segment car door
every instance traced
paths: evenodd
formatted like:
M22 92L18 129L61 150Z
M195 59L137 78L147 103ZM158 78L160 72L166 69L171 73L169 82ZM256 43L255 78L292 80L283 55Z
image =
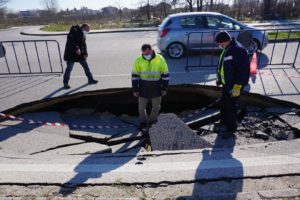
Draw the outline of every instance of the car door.
M186 16L181 18L180 21L181 27L184 34L187 39L187 47L191 50L195 49L199 49L202 45L201 44L201 35L199 32L199 31L203 31L204 28L203 19L201 16L194 15L196 16Z

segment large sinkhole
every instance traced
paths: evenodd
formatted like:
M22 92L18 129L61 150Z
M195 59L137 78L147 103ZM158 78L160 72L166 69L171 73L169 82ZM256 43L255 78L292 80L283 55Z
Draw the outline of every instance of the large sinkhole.
M47 113L59 113L63 123L68 125L70 137L82 140L86 142L96 142L110 146L121 145L125 146L121 152L135 152L157 150L174 150L204 148L213 146L224 147L232 145L239 145L278 141L283 140L291 140L299 137L300 113L300 106L296 104L271 98L257 94L246 93L242 95L238 105L238 129L233 139L221 142L217 142L218 138L218 133L214 131L213 126L219 119L219 105L217 101L221 94L220 89L212 86L188 85L180 85L176 86L171 86L166 97L163 97L161 115L157 124L152 125L147 132L141 131L137 128L139 123L137 99L132 96L130 88L112 89L83 92L70 95L23 104L8 110L4 113L18 116L22 116L28 122L40 119L35 117L44 113L44 121L47 121ZM148 112L151 106L149 103ZM40 114L35 116L35 112Z

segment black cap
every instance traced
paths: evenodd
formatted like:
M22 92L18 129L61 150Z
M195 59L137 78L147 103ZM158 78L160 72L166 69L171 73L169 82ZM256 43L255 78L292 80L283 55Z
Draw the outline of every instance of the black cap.
M152 48L150 44L143 44L141 48L142 51L148 50L152 50Z
M226 31L222 31L218 33L215 39L216 44L217 43L221 43L231 40L231 38L230 34Z

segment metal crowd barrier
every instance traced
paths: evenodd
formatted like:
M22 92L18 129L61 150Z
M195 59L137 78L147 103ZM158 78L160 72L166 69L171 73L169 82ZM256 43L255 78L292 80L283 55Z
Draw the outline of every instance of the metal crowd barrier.
M0 75L26 74L40 74L63 73L63 67L61 55L60 47L59 43L55 40L21 40L19 41L0 41L1 44L5 49L6 54L0 60Z
M274 66L276 65L296 67L300 66L300 58L299 53L300 41L300 28L295 28L293 29L282 29L244 30L234 30L228 31L230 34L243 44L250 54L253 54L253 41L259 41L260 46L266 42L268 43L266 47L262 49L257 49L257 58L259 67ZM215 37L219 31L212 31L192 32L187 35L186 68L187 72L190 68L203 67L216 67L218 63L219 56L221 51L218 49L217 45L214 41ZM241 37L245 32L251 33L249 35L245 35ZM257 40L259 34L261 38ZM270 33L272 34L272 38L270 38ZM294 37L298 35L299 37Z

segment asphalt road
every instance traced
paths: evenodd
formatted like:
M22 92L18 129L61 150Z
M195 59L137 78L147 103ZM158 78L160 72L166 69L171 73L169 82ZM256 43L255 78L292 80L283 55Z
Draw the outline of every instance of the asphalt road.
M2 124L1 130L0 173L0 182L8 184L19 183L63 184L70 185L75 183L90 184L131 183L185 183L203 179L212 180L237 179L237 184L230 184L230 188L235 188L234 195L247 187L246 182L239 178L258 179L265 176L279 176L299 174L299 140L246 146L218 150L208 149L171 154L155 153L140 157L133 155L102 157L95 154L81 154L82 150L86 151L87 146L79 146L80 151L78 155L64 156L64 154L74 153L77 148L72 146L64 152L62 148L58 150L63 155L59 156L56 151L46 155L39 154L28 156L22 149L34 152L40 152L53 146L60 147L66 144L76 144L80 142L69 137L69 130L64 127L38 127L30 125L29 129L20 129L17 125ZM91 70L99 81L98 85L91 86L86 84L86 79L80 66L76 65L72 74L71 84L72 90L62 90L62 77L57 75L33 76L0 76L0 111L4 110L23 103L50 97L69 94L81 91L118 87L130 87L130 71L135 58L140 54L139 50L142 43L149 43L155 46L156 32L117 33L89 35L87 40L89 48L89 61ZM274 69L264 67L256 77L252 77L248 91L255 92L299 103L300 80L299 71L288 66L280 65ZM171 84L187 83L214 84L215 76L215 68L196 69L190 72L185 71L185 60L171 60L167 60L171 73ZM18 35L22 28L0 32L0 40L16 40L53 39L59 41L62 53L65 44L66 36L44 37L34 37ZM26 66L26 61L21 51L22 45L14 45L20 58L20 67ZM280 53L284 52L284 44L276 44L276 60L280 60ZM291 44L287 54L291 58L296 48L295 44ZM48 66L48 61L44 54L41 59L42 65ZM30 56L34 56L35 47L32 46L28 48ZM194 195L202 194L195 188L191 190ZM7 146L21 151L5 151ZM42 45L40 54L48 53ZM94 144L92 150L99 149L99 144ZM266 54L272 50L272 44L266 50ZM218 189L217 195L224 185L217 185ZM2 71L5 66L2 60L0 65ZM37 61L30 60L36 68ZM58 122L58 118L54 116L53 121ZM13 60L14 56L10 54L9 59ZM277 182L270 181L274 186ZM49 117L48 113L42 117ZM44 119L38 116L39 121ZM26 142L30 139L32 143Z
M57 75L49 76L0 76L0 110L5 110L22 103L82 91L108 88L125 87L131 87L130 75L132 66L135 59L140 53L140 48L143 43L150 43L158 53L159 51L156 45L156 32L151 31L149 32L138 32L90 34L87 39L89 54L88 62L95 79L99 80L99 84L91 86L86 84L87 80L81 67L77 63L72 72L70 83L72 89L67 91L62 89L62 77ZM289 95L298 95L300 90L299 78L291 78L288 76L299 76L299 71L286 65L271 66L277 70L272 70L267 67L261 68L267 73L261 77L260 73L255 80L250 85L250 91L285 99L289 99ZM166 57L171 75L171 84L193 83L202 84L215 84L215 67L193 68L190 73L185 70L186 62L185 58L176 60ZM25 55L24 47L20 43L15 45L7 44L7 58L12 72L17 72L18 70L13 48L15 48L18 59L19 65L22 71L29 71L28 66L29 62L33 71L39 71L39 63L36 55L34 43L26 46L30 58L27 62ZM274 47L274 54L272 59L272 63L281 63L283 52L286 52L284 60L285 63L293 62L298 47L296 42L287 44L283 43L269 44L268 46L258 58L262 63L269 63ZM32 40L55 40L59 43L62 57L66 40L66 36L28 36L20 35L20 31L25 31L33 29L35 27L22 27L14 29L0 32L1 41ZM50 66L47 52L45 44L37 44L42 71L50 71ZM57 49L54 43L49 43L49 52L54 70L60 70L60 62ZM209 65L212 59L216 63L218 59L216 55L212 58L213 54L202 55L202 62L207 62ZM7 71L5 59L0 59L0 73ZM197 64L200 62L198 54L189 60L189 65ZM296 66L300 67L300 54L298 52ZM298 97L292 99L296 102L300 101ZM66 67L65 61L62 67Z

